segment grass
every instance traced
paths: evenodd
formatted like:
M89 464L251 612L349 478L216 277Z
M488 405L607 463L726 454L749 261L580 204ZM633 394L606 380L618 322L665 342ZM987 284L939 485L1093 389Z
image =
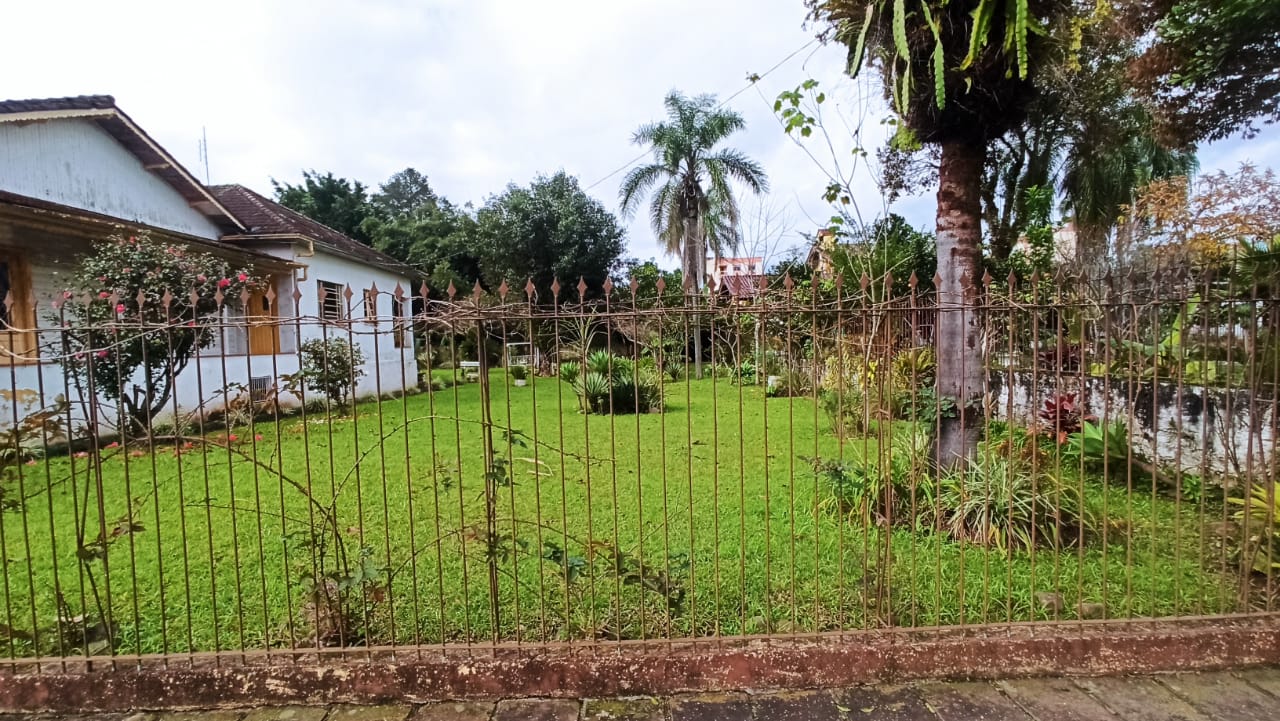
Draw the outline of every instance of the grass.
M371 579L391 579L386 593L375 589L362 613L372 643L419 643L670 637L798 632L1048 618L1037 593L1060 593L1064 617L1074 617L1077 603L1106 603L1108 615L1141 617L1214 612L1233 608L1235 582L1228 577L1197 506L1088 481L1085 498L1107 516L1106 531L1080 547L1008 553L957 543L938 533L862 527L830 511L810 459L877 454L875 438L837 439L811 399L765 399L762 390L720 379L668 384L666 413L625 416L583 415L569 386L545 377L517 389L500 373L493 375L491 408L497 454L510 470L497 484L495 532L486 527L481 385L472 382L430 394L361 404L346 418L293 417L211 434L209 447L105 450L99 459L57 456L20 470L25 509L0 516L0 543L4 549L0 645L11 655L68 652L85 644L58 639L58 594L72 616L95 616L94 591L113 611L118 652L177 652L289 646L310 643L323 620L308 599L306 579L315 573L316 508L333 502L343 543ZM77 529L83 525L91 541L105 528L104 560L77 563Z

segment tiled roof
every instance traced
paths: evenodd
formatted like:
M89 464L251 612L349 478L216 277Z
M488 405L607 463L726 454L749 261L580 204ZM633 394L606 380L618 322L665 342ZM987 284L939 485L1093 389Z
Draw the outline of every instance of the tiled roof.
M411 274L413 270L395 259L310 218L267 198L245 186L232 184L210 186L209 190L248 230L247 234L226 238L228 242L252 241L254 236L293 235L306 237L337 254L400 273Z
M116 106L114 97L109 95L87 95L58 98L5 100L0 100L0 113L51 112L55 111L78 110L112 109Z
M763 275L727 275L722 278L721 291L737 299L745 299L757 297L761 293L764 277Z

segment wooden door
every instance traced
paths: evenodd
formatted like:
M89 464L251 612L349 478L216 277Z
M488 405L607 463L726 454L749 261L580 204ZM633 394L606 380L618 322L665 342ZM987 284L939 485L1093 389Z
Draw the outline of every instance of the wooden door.
M280 334L278 321L278 308L267 296L264 288L252 291L246 309L249 325L249 354L254 355L272 355L280 353Z

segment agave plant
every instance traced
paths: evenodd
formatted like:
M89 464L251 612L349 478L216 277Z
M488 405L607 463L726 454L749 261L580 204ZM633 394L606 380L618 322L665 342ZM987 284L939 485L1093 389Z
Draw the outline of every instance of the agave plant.
M612 354L605 350L598 350L589 354L585 359L586 369L590 373L595 373L608 377L612 372L613 364L616 360Z
M577 380L574 388L582 401L584 409L589 412L600 412L608 408L610 394L613 386L608 376L594 371L590 371Z
M1245 552L1251 556L1251 568L1255 571L1269 575L1280 572L1280 482L1254 485L1248 498L1228 498L1229 503L1242 506L1233 516L1247 530L1248 540Z
M558 373L561 380L572 385L575 384L580 375L581 367L579 363L574 361L568 361L560 364Z

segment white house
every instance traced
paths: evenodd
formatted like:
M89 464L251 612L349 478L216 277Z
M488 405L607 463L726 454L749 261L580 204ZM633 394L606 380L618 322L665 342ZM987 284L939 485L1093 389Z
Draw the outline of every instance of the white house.
M80 257L110 235L147 232L159 240L186 244L253 269L256 276L269 278L269 287L254 292L243 311L236 311L215 347L204 348L178 379L175 396L180 410L213 405L228 385L263 390L276 385L281 376L297 370L300 342L323 335L350 339L361 346L368 361L356 395L397 391L417 382L410 323L411 270L389 257L287 209L240 185L205 187L116 106L110 95L40 100L0 101L0 302L0 419L0 424L11 424L60 395L69 395L69 383L47 349L55 347L57 319L53 309Z

